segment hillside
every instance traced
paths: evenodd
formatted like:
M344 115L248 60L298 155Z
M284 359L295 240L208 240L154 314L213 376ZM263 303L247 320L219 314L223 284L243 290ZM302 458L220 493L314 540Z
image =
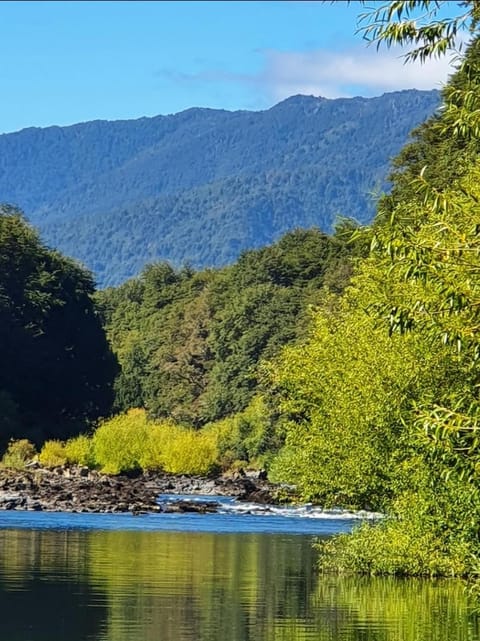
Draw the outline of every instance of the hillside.
M398 153L412 129L432 114L439 103L439 92L409 90L376 97L331 100L304 96L294 96L263 112L229 111L195 108L173 115L114 122L96 121L66 127L32 128L0 136L0 200L21 207L49 245L77 258L93 271L100 286L117 284L138 273L147 262L165 258L177 266L187 262L196 267L217 266L233 262L243 249L259 247L275 240L291 228L317 226L328 233L339 214L367 223L374 214L374 194L384 188L390 159Z

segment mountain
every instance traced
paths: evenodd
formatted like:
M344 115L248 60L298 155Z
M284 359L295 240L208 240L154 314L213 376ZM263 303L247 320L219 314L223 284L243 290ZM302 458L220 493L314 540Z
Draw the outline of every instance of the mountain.
M19 206L38 229L46 243L80 260L93 271L100 286L115 285L138 273L147 262L167 259L177 266L189 262L193 267L218 266L234 261L242 250L270 244L291 228L316 226L329 233L338 215L352 217L363 223L372 220L376 194L385 189L390 160L406 142L409 132L433 113L441 101L438 91L407 90L372 98L330 99L300 95L291 97L265 111L230 111L194 108L172 115L123 121L94 121L66 127L31 128L0 136L0 201Z

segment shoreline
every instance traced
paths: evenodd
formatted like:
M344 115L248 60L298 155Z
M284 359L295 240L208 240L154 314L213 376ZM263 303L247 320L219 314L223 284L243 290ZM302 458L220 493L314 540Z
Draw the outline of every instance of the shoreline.
M134 514L145 513L192 512L215 512L218 505L213 497L220 495L233 497L239 500L267 504L279 503L274 496L278 487L261 478L238 474L231 476L205 477L148 472L136 475L121 474L113 477L85 467L62 467L50 469L38 466L26 470L0 469L0 511L11 510L107 513L129 512ZM212 501L199 503L185 499L161 506L157 501L160 494L212 495Z

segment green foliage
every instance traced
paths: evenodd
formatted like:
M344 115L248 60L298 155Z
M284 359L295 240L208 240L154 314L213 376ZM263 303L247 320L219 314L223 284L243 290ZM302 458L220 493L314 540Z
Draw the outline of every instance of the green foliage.
M400 157L392 197L383 201L373 230L371 255L361 264L341 300L326 299L313 314L312 329L307 341L285 349L281 358L270 366L270 375L285 422L286 445L272 466L272 474L298 484L302 494L330 503L370 506L384 510L388 516L379 524L362 526L351 535L340 537L322 546L323 568L374 573L429 575L473 575L479 567L478 524L480 515L479 466L479 399L480 255L478 215L479 190L478 137L470 123L463 132L452 118L452 104L461 99L465 83L478 96L478 39L467 53L468 70L464 64L444 92L446 104L442 114L419 130L417 139ZM475 99L462 104L475 120ZM430 163L422 172L422 163L426 158Z
M67 455L64 443L58 440L47 440L43 445L39 454L39 462L46 467L54 467L61 466L67 463Z
M445 480L437 468L426 465L424 457L417 455L397 468L397 491L389 509L389 517L376 525L364 524L349 536L343 535L320 546L322 551L321 564L324 570L334 569L346 572L358 572L370 574L468 576L474 572L477 549L477 525L480 514L480 502L472 497L467 485L459 477Z
M66 441L64 449L65 455L68 463L85 466L93 467L95 463L92 440L87 435L80 435Z
M51 467L66 463L86 465L108 474L116 474L138 470L158 470L175 474L208 474L221 468L228 469L239 459L244 459L244 464L263 466L267 460L274 443L273 423L261 397L255 398L243 413L207 426L202 430L196 430L176 424L171 421L150 421L143 409L131 409L127 412L101 422L90 437L83 435L70 439L65 443L55 440L45 442L39 457L42 464ZM15 444L15 452L20 447Z
M470 44L457 71L442 90L443 106L436 114L412 133L413 141L405 146L393 162L394 171L390 177L393 184L392 193L382 199L374 226L387 223L396 204L417 201L420 205L426 189L418 189L419 177L438 190L449 189L453 182L465 175L476 161L480 152L479 137L474 135L476 115L479 107L474 102L480 94L479 80L480 76L480 40L476 37ZM411 183L417 183L416 187Z
M93 435L92 442L95 463L100 467L103 472L110 474L117 474L128 471L140 469L140 460L148 435L147 418L144 411L137 409L131 409L125 414L119 415L100 423Z
M477 525L480 513L480 493L478 489L478 394L479 260L476 204L478 200L478 169L474 166L467 175L442 190L435 190L420 177L416 186L422 190L422 198L398 204L389 219L376 227L372 255L363 262L341 301L326 301L313 315L313 329L307 342L285 349L281 359L271 367L272 381L286 420L286 447L272 467L273 477L296 483L305 497L318 499L327 504L367 506L387 511L388 519L373 527L367 526L324 547L324 567L373 573L416 574L470 574L474 565L471 561L478 557Z
M91 276L72 261L46 248L40 241L37 234L13 207L0 206L0 350L2 357L0 364L0 401L3 419L0 425L0 441L6 442L11 435L28 435L39 441L48 437L64 436L77 432L81 424L109 411L112 400L112 380L116 372L116 364L107 344L104 332L92 301L93 283Z
M177 426L171 422L149 422L149 426L139 457L139 464L142 470L151 470L164 471L164 455L178 430L182 431L184 429Z
M420 399L440 401L446 381L455 390L455 379L461 371L454 355L446 348L432 351L430 342L419 336L389 336L386 326L368 312L382 285L383 271L373 262L366 261L354 284L341 301L325 300L322 307L313 313L311 332L307 341L284 349L281 358L270 367L270 379L285 419L286 442L284 448L272 463L270 475L274 479L296 484L305 498L331 505L384 508L393 490L392 485L396 473L393 462L409 444L404 438L405 423Z
M466 30L473 34L478 32L480 9L476 0L464 0L457 2L449 2L434 0L393 0L384 4L379 4L359 17L360 30L367 41L377 43L378 48L383 42L389 47L393 45L405 45L412 47L405 56L408 61L417 61L423 62L432 57L439 57L447 52L455 49L459 32ZM447 18L437 17L442 6L448 5L450 10L453 5L457 15Z
M228 268L196 272L188 268L176 271L164 263L152 264L140 277L117 288L98 293L97 297L108 335L122 365L122 371L116 382L116 409L123 412L132 406L145 407L152 418L167 419L196 428L244 410L256 393L260 383L259 362L275 355L284 344L297 338L304 330L307 305L318 297L318 292L323 286L341 293L351 276L353 263L366 253L367 244L352 221L340 222L334 236L328 236L316 229L291 231L272 246L243 253L238 262Z
M207 474L218 468L219 454L218 444L219 438L218 430L197 431L177 425L171 422L151 422L143 409L132 409L127 412L101 422L91 437L81 435L64 443L59 441L46 441L39 456L40 463L49 467L70 463L100 468L103 473L116 474L138 470L159 470L171 473L186 474Z
M262 468L267 467L274 452L279 447L279 440L275 431L273 417L262 396L255 396L244 411L233 415L222 420L205 426L203 431L208 434L213 434L217 445L218 454L217 463L225 470L232 469L241 461L243 466Z
M171 433L167 436L167 441L161 454L161 466L165 472L177 474L207 474L213 471L217 467L218 453L215 435L204 431L198 432L190 429L182 428L171 428Z
M27 463L33 459L36 454L35 446L27 439L20 439L10 441L1 461L2 465L7 468L19 469L23 469Z
M378 231L378 248L390 253L393 267L401 279L415 287L416 297L407 299L393 298L379 307L380 313L389 314L391 331L414 331L426 335L434 345L445 344L458 353L458 359L462 364L464 385L442 403L418 406L414 421L432 458L441 462L446 474L452 472L462 475L469 482L477 482L478 419L480 411L478 396L480 343L478 329L480 325L480 247L477 205L480 194L478 187L479 171L474 165L471 170L449 188L437 190L420 178L418 182L423 194L423 207L398 206L389 224Z

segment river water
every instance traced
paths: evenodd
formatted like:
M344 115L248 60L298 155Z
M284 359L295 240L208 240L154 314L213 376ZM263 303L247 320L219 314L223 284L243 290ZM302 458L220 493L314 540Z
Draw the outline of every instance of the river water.
M480 641L480 619L469 609L463 584L456 581L405 580L378 578L322 576L315 573L316 553L312 544L315 538L350 529L355 523L352 514L322 513L309 509L266 513L226 501L221 514L121 515L4 512L0 514L0 641L420 641Z

